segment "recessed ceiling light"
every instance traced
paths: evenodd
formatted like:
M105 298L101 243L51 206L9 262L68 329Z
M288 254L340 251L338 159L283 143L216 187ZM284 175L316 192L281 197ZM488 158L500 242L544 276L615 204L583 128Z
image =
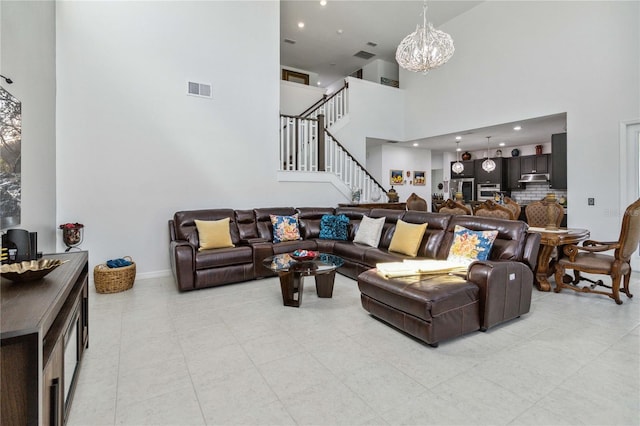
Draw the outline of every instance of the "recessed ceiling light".
M505 144L506 143L503 142L499 143L499 146L505 146Z
M320 3L321 6L326 6L327 2L327 0L321 0Z
M298 22L298 24L297 24L299 28L304 28L305 25L304 22Z
M321 85L321 82L319 81L318 80L317 85Z
M455 140L456 138L456 140L460 140L463 138L460 136L456 136Z
M456 151L459 152L462 150L462 149L458 147L457 149L456 147Z
M519 126L515 126L513 129L516 131L517 131L521 130L521 126L517 125Z
M342 35L343 34L343 30L341 29L339 29L335 32L339 35Z
M413 143L414 148L415 147L419 146L419 144L417 143Z

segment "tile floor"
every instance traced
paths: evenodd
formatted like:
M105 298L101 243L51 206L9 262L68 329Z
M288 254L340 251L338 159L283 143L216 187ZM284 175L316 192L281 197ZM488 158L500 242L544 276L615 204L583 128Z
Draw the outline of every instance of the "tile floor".
M431 348L378 321L361 308L356 282L337 275L333 299L317 299L313 279L307 277L301 308L283 307L277 277L179 294L171 278L138 280L128 292L107 295L92 293L90 299L90 344L81 370L68 425L205 425L258 424L281 425L386 424L433 425L453 424L514 425L623 425L640 424L640 279L636 274L631 283L636 296L619 306L604 296L578 294L567 289L561 294L534 291L531 313L484 333L476 332Z

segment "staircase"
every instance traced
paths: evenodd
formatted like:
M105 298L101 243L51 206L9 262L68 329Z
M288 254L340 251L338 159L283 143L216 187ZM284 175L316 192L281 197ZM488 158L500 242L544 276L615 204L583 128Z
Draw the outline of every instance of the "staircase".
M332 183L351 201L355 198L355 194L359 191L359 202L376 202L383 198L386 191L332 134L329 130L333 125L348 114L348 85L345 81L345 87L328 97L324 97L298 116L280 115L280 172L296 172L297 179L307 173L305 180L314 181L320 180L318 174L325 174L326 180ZM282 180L288 180L285 175Z

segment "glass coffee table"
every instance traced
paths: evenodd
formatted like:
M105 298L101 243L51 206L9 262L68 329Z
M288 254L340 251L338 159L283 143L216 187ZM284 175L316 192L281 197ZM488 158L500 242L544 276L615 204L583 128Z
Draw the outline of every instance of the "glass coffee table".
M302 301L303 287L303 277L308 276L314 276L316 284L316 292L319 298L331 298L333 290L336 269L344 264L343 259L335 255L320 253L316 258L308 260L296 260L289 254L285 253L269 257L263 260L263 265L279 275L284 306L299 307Z

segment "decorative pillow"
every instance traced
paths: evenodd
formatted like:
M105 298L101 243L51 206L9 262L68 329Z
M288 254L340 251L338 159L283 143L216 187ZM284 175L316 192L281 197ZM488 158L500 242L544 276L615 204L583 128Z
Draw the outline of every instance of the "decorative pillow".
M458 225L454 227L454 239L449 252L447 260L456 262L468 265L476 260L487 260L493 244L498 234L498 230L486 231L473 231Z
M284 216L270 215L271 222L273 227L273 243L288 241L301 240L299 225L298 214L291 216Z
M407 256L416 257L424 234L427 227L427 223L419 224L413 224L398 220L395 229L388 251L409 255Z
M364 244L373 247L378 247L382 232L385 220L385 217L374 219L367 216L363 215L360 225L354 238L354 242Z
M234 247L231 237L229 228L230 218L226 218L214 221L207 221L195 220L196 227L198 232L199 244L199 251L210 249L230 247Z
M320 224L320 230L319 239L329 239L346 241L348 238L348 230L349 218L343 214L337 216L328 214L322 216Z

